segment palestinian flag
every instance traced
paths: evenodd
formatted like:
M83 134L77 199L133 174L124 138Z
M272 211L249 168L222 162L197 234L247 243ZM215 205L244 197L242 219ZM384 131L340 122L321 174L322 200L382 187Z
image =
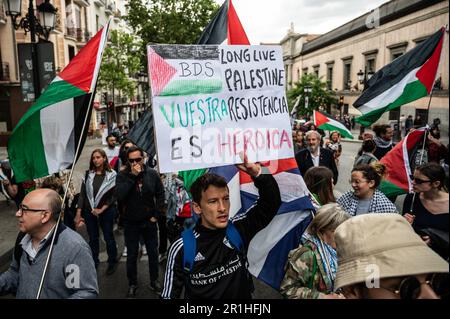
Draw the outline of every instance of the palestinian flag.
M334 131L338 131L343 137L347 137L348 138L353 139L353 136L351 132L347 129L343 123L334 119L330 116L318 111L314 111L314 124L319 128L323 130Z
M227 44L234 45L250 45L250 44L242 25L232 4L231 0L226 0L217 13L205 29L202 34L197 44L221 44L227 40ZM185 188L189 191L190 187L194 181L208 171L208 169L200 169L196 170L184 171L178 173L183 179Z
M226 0L212 20L203 32L197 44L221 44L227 39L227 44L238 45L246 45L250 44L248 39L237 14L232 4L232 0Z
M223 5L205 29L200 37L197 44L221 44L227 40L227 44L242 45L250 44L246 34L230 0L227 0ZM127 137L140 147L152 158L155 156L156 151L154 145L153 118L150 111L146 110L143 115L135 124L128 134ZM185 176L184 180L187 185L186 188L189 189L191 183L198 177L204 174L205 170L197 170L195 171L184 172ZM166 88L166 94L174 94L180 87ZM159 83L164 83L168 79L154 79ZM213 85L210 90L215 90ZM170 72L165 72L169 74Z
M72 166L78 142L82 140L80 147L82 148L87 134L87 129L82 135L83 125L89 125L90 119L91 96L95 91L103 50L106 44L109 26L109 21L106 26L97 33L80 51L64 69L49 85L45 91L23 116L13 131L8 144L8 153L11 165L17 182L34 179L52 174Z
M440 30L423 42L418 45L413 49L398 58L375 73L367 83L365 88L360 97L354 102L353 106L359 110L363 115L355 120L365 126L369 126L376 121L386 112L428 95L431 91L434 83L439 63L444 37L445 29L443 26Z
M427 128L421 128L411 132L379 161L387 167L387 176L385 180L383 180L380 186L380 190L387 196L394 196L412 192L412 185L410 176L413 174L412 167L416 165L414 162L418 149L422 148L424 138Z

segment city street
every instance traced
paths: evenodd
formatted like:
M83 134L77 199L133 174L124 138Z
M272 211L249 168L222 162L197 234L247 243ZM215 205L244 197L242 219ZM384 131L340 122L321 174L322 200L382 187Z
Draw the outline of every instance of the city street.
M126 258L122 257L115 273L110 276L105 275L107 258L105 244L101 239L101 250L100 259L101 263L98 270L98 277L100 289L100 298L124 298L127 292L128 285L126 275ZM355 155L360 147L360 143L356 141L347 142L343 141L343 152L340 161L338 182L335 187L336 197L349 189L348 181L350 177ZM7 206L3 196L0 202L0 213L2 217L2 237L1 254L13 247L14 242L17 229L16 218L14 217L15 209L14 202ZM93 139L87 141L85 146L75 167L74 176L74 180L79 190L81 180L84 174L84 171L88 168L90 155L94 149L104 147L101 143L101 139ZM142 256L138 266L138 273L139 287L137 293L137 298L157 298L154 292L148 288L149 280L147 256ZM255 298L266 299L281 298L280 294L269 286L254 278L255 286ZM116 228L115 232L115 236L119 252L122 253L124 246L123 232ZM160 267L160 279L162 284L165 270L165 260ZM88 239L86 230L83 226L79 231L85 239ZM0 265L0 269L3 271L9 262L3 261Z

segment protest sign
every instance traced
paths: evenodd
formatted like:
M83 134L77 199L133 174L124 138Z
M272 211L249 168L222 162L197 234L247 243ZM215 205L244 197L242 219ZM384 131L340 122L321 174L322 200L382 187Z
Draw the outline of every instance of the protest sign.
M152 93L154 122L159 167L160 173L227 165L243 162L239 154L245 151L250 161L263 161L293 157L293 146L287 101L285 95L285 73L283 65L281 47L277 46L228 46L206 45L149 45L148 50L148 62Z

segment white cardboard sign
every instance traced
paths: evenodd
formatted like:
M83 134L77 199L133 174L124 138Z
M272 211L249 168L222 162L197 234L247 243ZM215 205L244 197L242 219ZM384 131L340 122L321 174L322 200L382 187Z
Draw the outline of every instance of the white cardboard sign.
M285 74L280 46L232 46L200 45L149 45L148 50L148 61L153 103L154 124L159 167L161 173L228 165L243 162L239 154L245 151L251 162L294 157L293 146L287 101L285 95Z

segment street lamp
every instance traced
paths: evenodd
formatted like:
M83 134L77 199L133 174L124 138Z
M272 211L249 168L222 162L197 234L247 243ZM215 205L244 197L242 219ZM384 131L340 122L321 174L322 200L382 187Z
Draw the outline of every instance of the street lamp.
M369 81L374 74L374 73L371 68L367 73L367 67L366 67L364 72L360 69L358 73L357 72L357 76L359 83L364 85L364 89L367 82L368 81ZM362 140L365 129L365 128L362 124L360 127L360 131L358 139Z
M372 70L369 70L368 73L366 69L364 72L360 69L358 73L357 72L357 77L360 84L364 84L365 85L368 80L370 80L374 73Z
M22 4L22 0L6 0L6 14L12 18L13 25L16 30L20 28L24 29L25 33L30 32L31 40L32 44L36 42L36 34L43 37L47 40L51 30L53 30L55 26L56 16L57 9L47 0L36 7L39 13L39 20L36 19L34 12L34 7L33 0L29 0L28 13L17 22L17 18L21 15L22 10L21 6Z
M24 47L27 47L31 52L31 63L27 70L32 70L33 81L31 86L26 86L33 88L33 96L35 100L38 98L41 92L41 85L39 78L39 74L47 75L49 72L54 75L53 62L53 49L52 52L52 56L51 63L44 62L44 71L39 71L38 62L38 54L41 56L37 51L49 45L48 39L51 30L55 29L56 13L57 9L47 0L36 7L39 13L39 21L34 14L34 5L33 0L29 0L28 9L28 13L17 22L17 18L22 14L22 0L6 0L6 14L11 17L11 21L15 30L22 28L25 32L25 34L30 33L31 44L20 44ZM44 37L46 43L37 43L35 35ZM21 76L23 90L26 82Z
M304 88L305 98L305 104L306 114L308 117L309 109L308 111L309 105L309 95L312 91L312 87L308 85L307 84Z
M305 102L306 116L309 117L309 109L308 111L309 105L309 95L312 91L312 87L308 85L307 85L303 88L303 92L305 93Z

